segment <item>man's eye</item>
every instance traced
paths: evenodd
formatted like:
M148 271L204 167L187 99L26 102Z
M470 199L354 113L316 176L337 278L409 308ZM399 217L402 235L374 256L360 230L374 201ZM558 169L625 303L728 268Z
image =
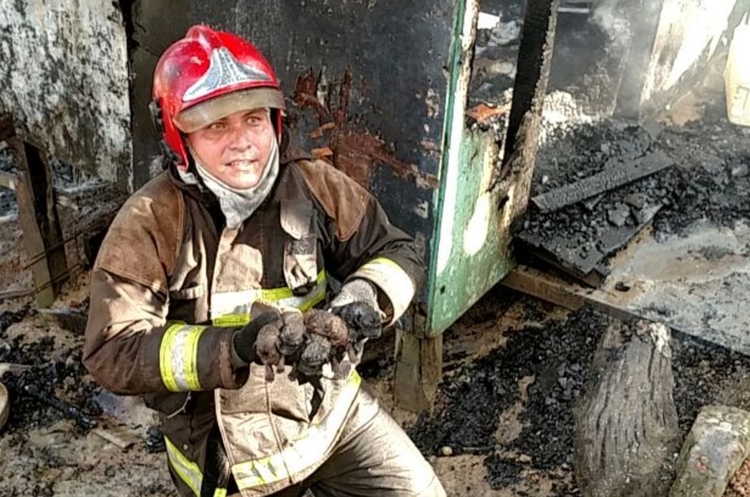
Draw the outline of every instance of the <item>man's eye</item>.
M210 125L209 125L208 129L211 130L216 130L223 129L224 127L224 123L214 123Z
M257 116L251 116L246 120L251 124L257 124L261 122L261 118Z

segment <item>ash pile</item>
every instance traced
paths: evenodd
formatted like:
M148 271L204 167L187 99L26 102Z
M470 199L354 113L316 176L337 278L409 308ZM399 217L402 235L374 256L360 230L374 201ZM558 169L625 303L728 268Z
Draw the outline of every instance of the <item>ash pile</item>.
M617 16L597 14L592 2L585 0L564 0L559 3L553 55L548 84L548 94L545 100L545 118L565 121L571 117L580 118L613 113L618 85L616 74L621 71L627 52L626 40L631 36L625 23ZM482 2L482 11L479 15L469 87L467 114L472 124L476 122L480 127L494 129L499 140L503 140L507 115L510 110L519 57L524 57L519 51L524 22L525 2L516 0L511 1L487 0Z
M750 204L746 200L750 191L750 131L732 125L717 112L682 126L643 126L636 123L613 119L581 124L567 123L549 124L538 157L528 210L516 237L519 257L535 264L550 265L586 285L598 287L611 271L610 258L647 227L653 226L654 237L658 240L668 235L679 235L695 222L704 219L716 225L732 228L736 222L750 219Z
M17 311L6 311L0 314L0 379L7 388L12 406L4 431L11 434L24 433L31 429L48 426L64 419L72 419L81 429L90 429L98 426L95 417L103 412L94 400L98 387L90 378L81 361L81 345L61 346L52 335L46 335L37 340L25 340L24 334L17 334L11 338L6 332L10 326L39 314L28 306Z

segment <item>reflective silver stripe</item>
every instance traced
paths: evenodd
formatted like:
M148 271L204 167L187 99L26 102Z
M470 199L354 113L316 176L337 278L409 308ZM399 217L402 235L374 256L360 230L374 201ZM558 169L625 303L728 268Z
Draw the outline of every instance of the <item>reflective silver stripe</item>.
M168 460L172 468L180 478L193 492L197 496L199 496L202 482L202 474L197 464L187 459L174 445L165 435L165 443L167 452Z
M327 279L325 271L321 271L318 275L317 282L307 295L295 296L289 288L261 289L253 289L236 292L225 292L213 294L211 301L211 318L214 324L241 324L244 316L245 322L249 319L250 310L253 303L259 300L270 301L280 306L293 307L303 310L308 309L324 299L327 285Z
M303 437L292 442L280 452L267 457L238 464L232 467L239 489L246 489L258 486L271 484L288 478L292 475L302 472L314 465L320 463L333 444L338 433L345 421L351 405L354 401L361 383L361 378L356 371L353 371L346 386L339 392L339 396L333 407L326 417L318 425L311 425Z
M197 348L200 337L206 326L185 325L180 323L169 326L166 331L160 345L160 372L165 386L171 391L177 392L195 390L200 390L200 385L197 368Z
M182 98L185 103L203 97L216 90L241 83L271 83L270 78L262 72L248 65L240 63L227 48L221 47L212 52L210 59L208 71L186 91Z

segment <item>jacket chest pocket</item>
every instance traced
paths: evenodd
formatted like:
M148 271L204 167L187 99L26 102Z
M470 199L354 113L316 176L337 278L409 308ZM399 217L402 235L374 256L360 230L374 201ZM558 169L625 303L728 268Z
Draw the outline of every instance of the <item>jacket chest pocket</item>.
M319 268L317 258L317 233L315 221L315 211L311 202L304 200L283 200L281 204L280 219L281 226L286 235L283 247L283 274L287 285L295 295L305 295L316 285Z

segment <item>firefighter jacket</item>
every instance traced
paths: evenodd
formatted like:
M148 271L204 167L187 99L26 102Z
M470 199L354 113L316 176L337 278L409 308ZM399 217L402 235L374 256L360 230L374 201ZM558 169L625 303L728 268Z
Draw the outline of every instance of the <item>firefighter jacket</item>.
M264 203L237 229L226 228L215 196L195 185L185 185L174 170L165 171L136 192L118 212L104 240L92 272L90 310L84 350L84 364L101 386L117 394L143 394L147 405L160 413L171 474L182 495L198 495L203 481L208 433L218 427L236 485L244 496L265 496L304 479L323 463L341 437L343 428L355 415L360 378L354 370L348 379L322 379L324 394L314 409L310 407L314 389L278 374L273 382L266 382L261 365L237 367L230 346L237 327L248 322L251 303L258 299L272 300L281 305L307 309L325 300L328 279L366 278L378 288L380 303L390 324L399 318L410 302L420 282L422 266L412 239L389 222L383 210L371 195L342 172L320 160L283 160L276 184Z

